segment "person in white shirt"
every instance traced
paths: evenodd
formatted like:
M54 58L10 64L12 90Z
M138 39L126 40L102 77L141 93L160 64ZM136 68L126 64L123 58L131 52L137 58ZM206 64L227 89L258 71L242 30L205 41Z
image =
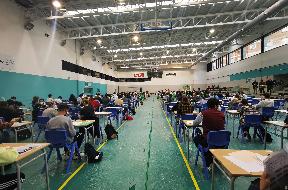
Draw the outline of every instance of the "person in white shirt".
M273 107L274 105L274 101L272 100L270 100L270 95L269 93L265 93L264 95L264 99L259 102L256 106L256 109L261 110L261 108L266 107Z
M54 117L58 114L57 110L53 108L54 106L55 105L51 102L48 102L47 104L48 108L47 108L43 111L42 116L46 117L50 117L48 118L50 119Z
M48 98L47 98L46 102L53 102L54 100L52 96L52 94L48 94Z

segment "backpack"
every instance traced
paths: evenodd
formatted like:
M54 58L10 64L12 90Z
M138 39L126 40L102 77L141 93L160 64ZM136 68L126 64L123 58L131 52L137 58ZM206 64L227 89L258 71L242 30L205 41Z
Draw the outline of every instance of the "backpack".
M18 141L19 140L25 140L29 138L31 138L32 134L30 130L28 129L24 129L22 130L17 132Z
M270 136L272 135L267 132L266 135L266 141L267 143L271 143L273 140L272 136ZM260 128L261 134L261 135L263 138L264 140L265 134L265 129L264 128Z
M114 139L111 137L115 134L117 137L118 140L118 133L111 124L107 124L104 130L105 130L106 135L108 140Z
M85 154L88 158L88 163L95 163L101 161L103 156L103 152L99 152L95 150L95 149L90 143L86 143L84 147L84 152Z

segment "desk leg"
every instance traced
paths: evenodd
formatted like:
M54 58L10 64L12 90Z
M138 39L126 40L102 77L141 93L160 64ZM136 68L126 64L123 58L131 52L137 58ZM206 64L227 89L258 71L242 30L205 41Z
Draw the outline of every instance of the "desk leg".
M234 190L234 187L235 177L232 177L230 183L230 190Z
M20 167L19 163L16 163L17 177L17 189L20 190L21 190L21 165Z
M18 142L18 138L17 129L15 129L15 142L17 143Z
M87 131L86 127L84 127L85 133L84 135L85 143L87 143Z
M43 150L44 154L45 166L46 180L46 184L47 190L50 190L49 181L49 173L48 166L47 155L46 150Z
M283 143L284 129L286 128L282 127L281 132L281 149L283 149Z
M215 177L215 158L213 158L212 167L212 173L211 186L211 190L214 190L215 186L214 188L215 185L214 183Z
M190 131L188 127L187 129L187 135L188 133L187 140L187 155L188 163L190 159L189 158L189 131Z
M95 137L94 124L92 127L93 138L92 136L93 142L94 145L95 143ZM99 130L101 130L100 120L99 123Z
M31 135L32 144L34 142L33 137L34 136L33 125L30 125ZM45 133L45 130L44 131Z
M268 143L266 143L267 129L267 123L265 126L265 130L264 143L264 150L266 150L266 144Z
M5 175L5 170L4 166L1 166L1 171L2 175Z
M235 137L234 134L234 128L235 120L235 116L233 116L233 125L232 123L233 127L232 125L233 138Z

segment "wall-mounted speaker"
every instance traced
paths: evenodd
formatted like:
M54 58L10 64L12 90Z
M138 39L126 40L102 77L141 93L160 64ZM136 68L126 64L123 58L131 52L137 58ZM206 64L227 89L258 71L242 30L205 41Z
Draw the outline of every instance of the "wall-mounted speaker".
M24 25L24 28L29 31L33 29L34 28L34 24L30 22L26 22Z
M62 40L60 43L61 46L65 46L66 44L66 40Z

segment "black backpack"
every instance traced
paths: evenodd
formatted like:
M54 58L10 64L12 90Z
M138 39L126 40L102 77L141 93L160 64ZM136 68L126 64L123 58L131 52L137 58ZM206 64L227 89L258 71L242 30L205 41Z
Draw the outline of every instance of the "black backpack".
M104 130L105 130L106 135L108 140L111 140L112 139L112 135L116 134L117 136L117 140L118 138L118 133L111 124L107 124Z
M88 163L95 163L101 161L103 156L103 152L99 152L95 150L95 149L90 143L86 143L84 147L84 150L85 154L88 158Z

